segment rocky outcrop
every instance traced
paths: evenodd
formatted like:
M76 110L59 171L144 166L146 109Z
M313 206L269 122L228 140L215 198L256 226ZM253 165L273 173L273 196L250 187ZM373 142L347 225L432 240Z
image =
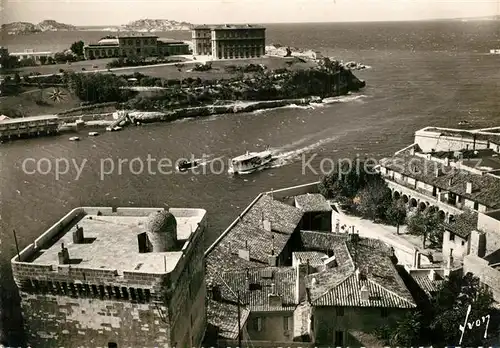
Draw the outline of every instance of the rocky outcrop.
M212 105L197 107L192 107L172 110L163 113L159 112L138 112L130 113L131 118L136 122L146 123L159 122L166 122L184 118L206 116L217 114L249 112L257 110L274 108L292 105L308 105L311 103L320 103L322 98L316 97L309 97L311 98L289 99L241 103L235 103L224 105Z
M45 20L37 24L26 22L14 22L6 24L3 24L1 28L3 32L9 35L29 34L38 32L53 31L71 31L78 30L78 28L72 25L61 23L54 20Z
M177 30L190 30L193 25L189 23L185 22L179 22L174 20L160 19L142 19L134 21L122 26L121 29L124 30L134 31L141 32L159 32Z

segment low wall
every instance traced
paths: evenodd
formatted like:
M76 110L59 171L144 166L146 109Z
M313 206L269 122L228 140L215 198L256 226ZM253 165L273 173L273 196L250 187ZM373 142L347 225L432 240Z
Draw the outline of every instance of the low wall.
M319 193L319 189L318 186L320 182L315 182L296 186L284 188L282 189L265 192L267 194L273 194L274 199L281 199L292 196L296 196L305 194L310 193Z

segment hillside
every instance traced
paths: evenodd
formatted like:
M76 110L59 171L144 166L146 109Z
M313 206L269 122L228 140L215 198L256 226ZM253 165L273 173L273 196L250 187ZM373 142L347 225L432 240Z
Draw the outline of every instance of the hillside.
M78 30L75 26L58 22L54 20L45 20L37 24L26 22L15 22L4 24L2 24L1 28L2 32L12 35L29 34L38 32L53 31L69 31Z
M176 30L191 30L192 24L185 22L179 22L174 20L162 19L140 19L121 26L120 30L126 30L142 32L158 32Z

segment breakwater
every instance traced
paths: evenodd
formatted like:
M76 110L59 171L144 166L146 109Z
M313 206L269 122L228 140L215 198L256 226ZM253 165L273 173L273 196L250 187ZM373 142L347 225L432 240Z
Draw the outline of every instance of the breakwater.
M217 114L236 113L249 112L264 109L276 108L291 105L308 105L312 103L321 103L322 99L319 97L313 96L306 98L288 99L252 102L237 102L224 105L211 105L196 107L181 108L165 112L142 112L132 113L131 116L135 122L147 123L158 122L167 122L185 118L208 116Z

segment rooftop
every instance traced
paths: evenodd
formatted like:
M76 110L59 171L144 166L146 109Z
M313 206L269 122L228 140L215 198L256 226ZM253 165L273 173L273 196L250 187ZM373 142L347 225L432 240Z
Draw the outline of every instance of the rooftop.
M419 156L402 153L401 154L381 160L380 164L388 169L437 187L444 191L449 191L458 195L479 203L493 209L500 208L500 178L493 175L485 174L476 174L466 170L460 170L454 167L436 161L428 160ZM472 193L467 193L466 188L468 182L472 183L473 190ZM441 170L441 174L436 177L436 169Z
M265 27L259 25L249 24L220 24L216 25L200 25L196 26L193 28L194 30L205 29L217 30L246 29L265 29Z
M421 290L422 289L428 296L433 293L438 291L445 280L440 276L438 274L434 280L430 280L429 274L433 270L425 272L420 271L415 272L410 270L410 275L415 281Z
M324 196L318 193L314 194L308 194L303 195L295 196L295 202L297 207L307 212L331 212L332 208Z
M359 239L358 243L354 244L349 241L344 241L344 252L348 249L348 254L342 255L335 251L334 252L338 260L338 267L331 268L315 274L309 275L307 280L310 291L312 304L318 306L345 306L368 307L382 307L415 308L416 306L412 296L397 271L391 259L392 253L386 245L378 240L368 239ZM361 291L363 287L367 289L369 294L368 300L362 298ZM357 276L356 268L361 273L361 279ZM339 239L332 234L331 239Z
M273 245L273 239L274 237L275 255L279 255L279 253L299 224L303 215L303 211L274 199L269 195L262 195L236 223L232 228L228 229L218 242L214 243L213 247L207 252L207 270L209 274L211 270L221 271L225 271L250 267L263 267L267 265L264 260L264 255L269 255ZM246 240L250 249L250 262L238 256L238 250L245 246ZM267 231L263 228L263 220L270 220L271 232Z
M471 233L472 231L477 229L478 218L478 214L474 212L464 212L456 217L454 222L445 224L445 229L463 238L467 238Z
M72 221L56 234L50 230L45 233L53 233L52 239L49 235L42 235L37 241L41 239L46 242L38 246L38 251L27 261L35 264L59 266L58 254L61 250L61 243L68 249L71 267L78 267L98 269L114 269L122 271L139 271L145 273L168 273L174 270L182 255L182 245L174 251L139 253L137 235L147 230L146 222L150 213L164 209L160 208L122 208L116 212L111 212L106 208L92 207L94 208L76 208L81 210L73 211L73 217L69 213L67 221ZM190 238L191 234L196 231L205 214L203 209L177 209L173 208L169 210L174 216L177 221L177 240L182 244ZM82 243L73 243L73 233L78 227L83 228L84 239Z
M227 339L234 340L238 338L238 306L236 302L229 302L215 301L211 299L207 299L207 314L210 318L210 324L218 328L218 333L219 337ZM243 328L251 311L244 306L240 306L240 324Z
M464 129L455 129L435 127L428 127L419 131L422 132L428 132L437 133L441 136L456 137L463 138L467 138L486 141L489 141L496 144L500 144L500 134L498 131L498 127L487 129L468 130Z
M36 121L55 120L59 119L57 115L43 115L41 116L30 116L19 118L10 118L1 120L0 124L9 124L20 123Z

